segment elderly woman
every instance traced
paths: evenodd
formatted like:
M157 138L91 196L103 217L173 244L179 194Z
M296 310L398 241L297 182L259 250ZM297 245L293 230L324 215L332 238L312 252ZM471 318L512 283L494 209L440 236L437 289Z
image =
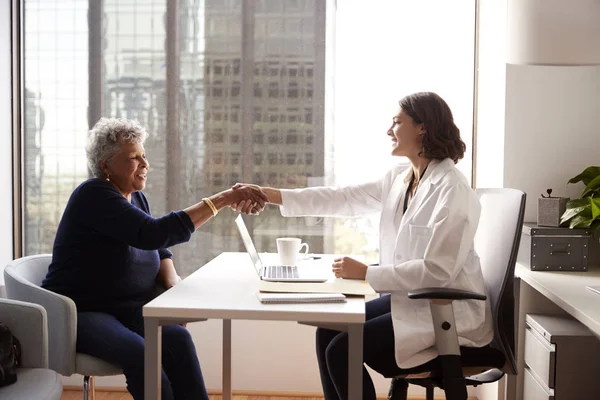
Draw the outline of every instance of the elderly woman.
M242 201L256 205L255 211L261 211L267 198L258 188L231 189L215 194L183 210L172 212L160 218L152 218L147 200L142 191L145 187L149 167L143 144L148 135L144 128L135 121L102 118L90 132L90 140L87 148L88 166L95 176L79 185L71 195L58 228L53 249L53 258L42 287L72 298L76 305L78 313L77 334L77 350L121 367L126 377L128 390L136 400L144 399L143 369L144 349L144 333L142 306L154 297L156 283L168 289L179 281L168 247L188 241L195 230L217 214L220 209ZM194 345L187 329L179 325L163 326L162 341L163 350L162 399L208 399Z

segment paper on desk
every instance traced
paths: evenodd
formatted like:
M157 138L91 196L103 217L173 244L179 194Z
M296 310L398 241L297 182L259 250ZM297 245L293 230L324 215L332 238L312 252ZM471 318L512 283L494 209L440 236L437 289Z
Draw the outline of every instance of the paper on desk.
M344 279L333 279L326 282L320 283L292 282L277 282L259 281L259 292L278 292L301 293L340 293L350 295L372 295L376 293L367 281L362 280Z

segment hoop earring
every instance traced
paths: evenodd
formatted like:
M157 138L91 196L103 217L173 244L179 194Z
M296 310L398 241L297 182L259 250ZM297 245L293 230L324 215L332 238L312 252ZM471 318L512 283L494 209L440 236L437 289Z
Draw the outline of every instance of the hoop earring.
M107 182L110 182L110 175L107 175L105 179Z

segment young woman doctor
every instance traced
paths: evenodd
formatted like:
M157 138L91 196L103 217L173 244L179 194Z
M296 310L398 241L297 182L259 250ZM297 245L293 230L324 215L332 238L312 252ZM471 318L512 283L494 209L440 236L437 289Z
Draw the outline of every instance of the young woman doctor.
M465 178L455 167L455 163L464 156L465 146L447 103L435 93L423 92L407 96L401 100L387 132L392 144L392 155L408 157L412 168L393 167L380 181L338 188L322 187L289 190L261 187L270 203L280 205L282 216L338 216L348 217L380 212L380 262L378 266L368 266L349 257L337 258L333 264L333 271L337 277L348 279L366 279L376 291L392 293L366 303L366 322L364 326L364 362L376 371L385 375L400 374L402 370L420 365L436 357L432 320L428 300L409 300L406 292L423 287L446 287L484 293L485 289L479 259L474 250L474 238L480 215L480 205L477 197ZM317 356L324 393L327 400L347 398L348 333L317 328L316 339ZM490 307L487 302L469 300L453 303L460 346L486 346L493 338ZM375 389L368 372L363 369L363 399L375 399ZM242 202L231 207L251 214L253 204ZM240 183L233 188L245 186Z

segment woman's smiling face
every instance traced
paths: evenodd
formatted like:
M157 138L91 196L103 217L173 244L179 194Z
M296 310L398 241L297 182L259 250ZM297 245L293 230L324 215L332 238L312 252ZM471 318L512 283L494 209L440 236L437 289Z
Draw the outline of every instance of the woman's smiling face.
M103 169L105 174L126 198L130 199L130 195L134 192L141 190L145 188L149 163L146 158L144 146L140 143L122 143L118 152L108 161L104 165Z
M386 134L392 138L392 156L416 156L420 152L422 147L420 137L423 124L418 124L398 106L393 118L392 124Z

